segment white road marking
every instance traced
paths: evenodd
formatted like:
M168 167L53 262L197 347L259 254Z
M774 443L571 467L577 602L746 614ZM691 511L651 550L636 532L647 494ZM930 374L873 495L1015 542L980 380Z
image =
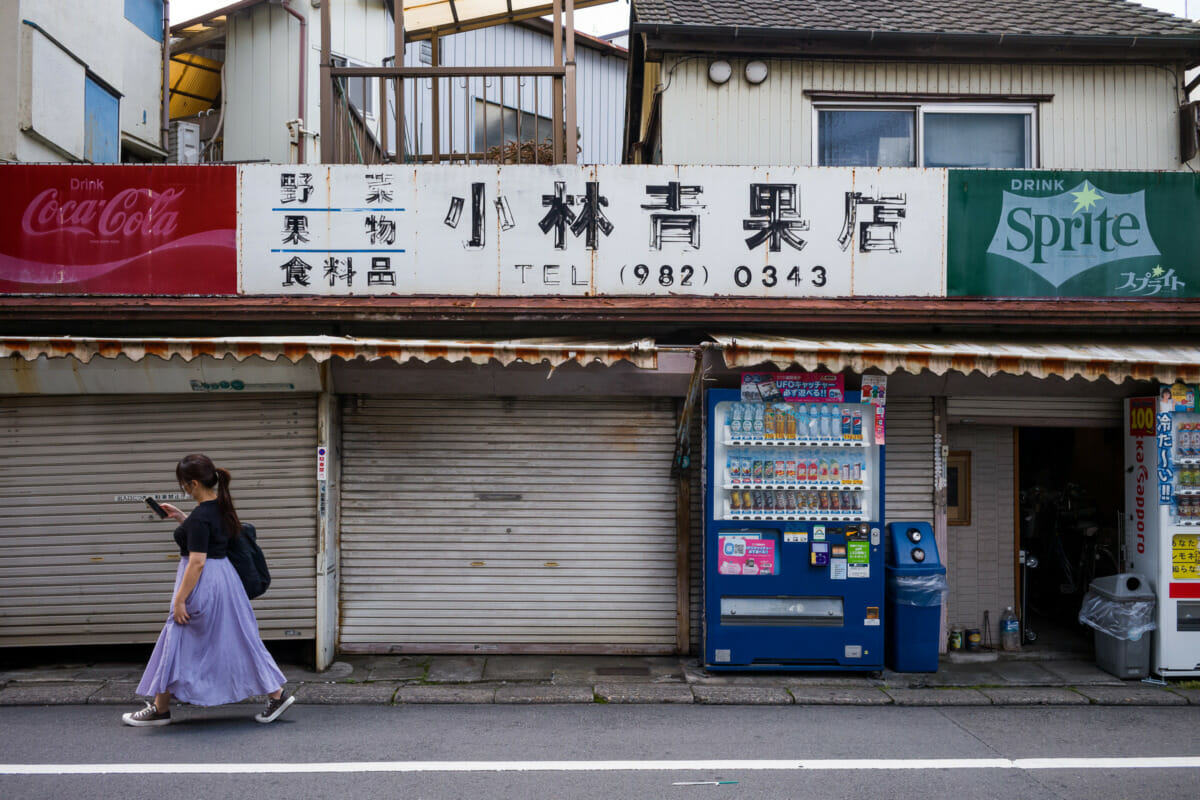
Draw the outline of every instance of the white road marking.
M1200 768L1200 757L1101 757L1004 759L865 759L614 761L412 761L281 763L198 763L60 764L0 764L0 775L198 774L431 773L498 772L577 772L656 771L731 773L738 771L939 770L1017 769L1022 770L1141 769Z

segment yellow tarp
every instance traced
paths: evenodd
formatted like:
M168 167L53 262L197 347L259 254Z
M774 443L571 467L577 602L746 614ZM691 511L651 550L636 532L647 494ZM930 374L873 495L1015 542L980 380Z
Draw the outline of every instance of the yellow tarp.
M170 64L170 118L175 119L193 116L212 107L219 95L221 85L220 72L222 63L191 53L185 53L172 56Z

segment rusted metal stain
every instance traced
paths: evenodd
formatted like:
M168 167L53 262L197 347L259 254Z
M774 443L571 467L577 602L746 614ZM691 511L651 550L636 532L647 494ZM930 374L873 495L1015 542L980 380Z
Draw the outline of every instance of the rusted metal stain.
M546 362L557 365L570 361L585 363L599 362L610 365L620 361L629 361L642 368L656 368L658 348L652 340L620 342L549 340L536 346L509 341L475 342L440 340L365 340L342 337L267 337L260 339L98 339L51 337L41 338L0 339L0 355L30 361L42 356L59 358L72 357L85 364L94 357L113 358L121 356L140 362L147 354L168 360L175 355L188 362L202 356L243 360L255 355L271 361L283 357L295 363L307 357L322 363L334 358L349 360L361 357L371 360L390 359L400 363L413 359L427 362L439 359L485 363L495 358L505 364L520 360L534 364Z

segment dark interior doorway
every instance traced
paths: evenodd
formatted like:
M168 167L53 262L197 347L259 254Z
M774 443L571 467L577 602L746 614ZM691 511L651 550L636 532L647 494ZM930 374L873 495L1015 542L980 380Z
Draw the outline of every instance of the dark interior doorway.
M1093 638L1091 629L1077 623L1083 596L1094 578L1118 573L1120 556L1118 534L1123 496L1123 450L1120 428L1018 428L1019 548L1027 563L1018 563L1018 597L1023 607L1022 616L1026 647L1088 649Z

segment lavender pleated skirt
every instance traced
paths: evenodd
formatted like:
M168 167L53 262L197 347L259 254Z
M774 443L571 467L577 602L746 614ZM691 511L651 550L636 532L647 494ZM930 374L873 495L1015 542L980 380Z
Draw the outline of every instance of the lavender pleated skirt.
M187 601L189 623L179 626L170 615L159 637L137 691L139 695L150 696L167 691L180 701L199 706L211 706L238 702L248 697L268 694L285 685L285 678L260 639L256 617L235 569L226 558L208 558L205 563L201 576ZM177 591L187 565L187 559L181 559L174 586Z

